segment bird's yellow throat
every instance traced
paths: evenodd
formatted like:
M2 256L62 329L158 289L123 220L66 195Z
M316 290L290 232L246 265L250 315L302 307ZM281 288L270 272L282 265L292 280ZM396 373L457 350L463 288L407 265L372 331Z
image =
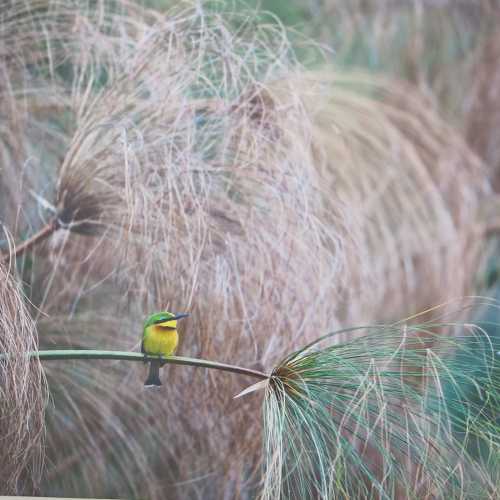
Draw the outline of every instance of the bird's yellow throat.
M167 356L172 355L177 347L178 341L178 333L176 327L176 321L168 321L148 326L145 330L144 339L144 349L147 354L155 354Z

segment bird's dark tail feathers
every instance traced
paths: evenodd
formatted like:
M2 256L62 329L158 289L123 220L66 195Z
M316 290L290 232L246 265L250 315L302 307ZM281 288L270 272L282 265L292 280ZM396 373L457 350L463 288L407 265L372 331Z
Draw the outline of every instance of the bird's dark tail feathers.
M161 362L153 359L150 363L149 373L147 379L144 384L146 388L147 387L161 386L162 385L161 381L159 377L159 373Z

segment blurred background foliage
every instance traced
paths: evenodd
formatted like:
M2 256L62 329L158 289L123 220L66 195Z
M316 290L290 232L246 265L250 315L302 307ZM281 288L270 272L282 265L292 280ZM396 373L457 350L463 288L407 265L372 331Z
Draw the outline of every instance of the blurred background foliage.
M195 2L167 0L116 1L6 0L0 10L0 220L9 233L0 236L1 248L24 241L54 219L59 225L29 251L10 260L8 267L22 289L34 328L26 318L22 331L37 332L41 348L64 347L137 349L144 317L160 307L192 312L181 342L181 353L268 370L291 351L337 327L396 321L461 295L481 294L500 299L497 195L500 188L500 4L495 0L289 0ZM46 410L46 464L37 492L48 495L156 498L255 498L262 486L261 397L253 394L236 405L231 399L245 384L222 375L169 366L166 387L154 394L141 389L142 370L115 363L82 364L75 362L45 367L51 398ZM498 308L479 309L460 318L482 324L499 350ZM19 432L26 440L41 425L40 406L26 392L17 405L31 415ZM23 468L40 469L40 431L19 463ZM18 341L22 332L5 327L6 344L22 351L33 339ZM498 363L488 366L470 356L456 362L477 365L478 374L491 370L498 381ZM18 473L2 494L31 488ZM28 371L24 365L9 387L24 387ZM484 442L469 443L472 454L484 455ZM481 393L473 383L466 388L472 401ZM42 397L46 386L39 373L37 383ZM496 419L499 409L495 405L487 411ZM352 341L348 332L339 340Z

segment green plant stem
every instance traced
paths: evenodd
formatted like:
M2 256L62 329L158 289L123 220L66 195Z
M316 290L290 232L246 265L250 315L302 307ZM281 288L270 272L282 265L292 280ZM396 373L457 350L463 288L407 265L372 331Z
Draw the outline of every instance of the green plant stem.
M160 359L165 363L197 367L219 370L249 376L263 380L269 379L269 375L259 371L222 363L206 360L194 358L175 356L162 357L147 355L140 353L121 351L83 350L46 350L44 351L33 351L28 353L28 357L37 358L43 361L80 359L85 360L115 360L143 362L153 359ZM8 357L8 354L0 354L0 359Z

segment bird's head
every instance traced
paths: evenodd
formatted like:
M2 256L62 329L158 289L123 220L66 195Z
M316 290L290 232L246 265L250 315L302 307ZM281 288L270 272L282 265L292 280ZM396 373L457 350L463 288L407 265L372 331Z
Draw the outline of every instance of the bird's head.
M144 328L147 328L151 326L155 326L159 327L163 329L172 330L177 330L177 320L190 316L186 313L176 314L166 311L163 312L155 313L150 316L146 321Z

